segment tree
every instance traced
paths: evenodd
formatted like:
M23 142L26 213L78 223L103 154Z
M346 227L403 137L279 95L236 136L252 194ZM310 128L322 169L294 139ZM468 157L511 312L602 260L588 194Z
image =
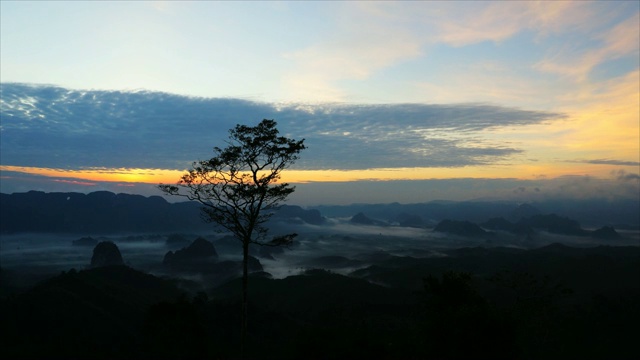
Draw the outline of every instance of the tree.
M213 147L215 156L208 160L194 162L191 169L183 175L176 185L158 185L165 194L181 196L200 202L203 206L202 211L204 221L216 223L231 232L241 242L243 254L241 344L243 355L246 342L248 297L248 264L250 243L266 246L283 246L291 243L297 234L289 234L267 239L268 228L264 225L287 197L294 192L295 187L287 183L277 183L283 171L297 160L301 151L305 149L304 139L298 141L280 136L274 120L265 119L254 127L239 124L229 131L229 139L225 148Z

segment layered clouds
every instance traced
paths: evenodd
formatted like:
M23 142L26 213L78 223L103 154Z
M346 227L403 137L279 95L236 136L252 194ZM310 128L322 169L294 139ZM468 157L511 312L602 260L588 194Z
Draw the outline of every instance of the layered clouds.
M208 158L212 146L224 146L227 130L239 123L255 124L262 118L277 119L281 132L295 138L305 138L310 149L295 168L307 170L358 170L380 168L458 167L491 164L505 161L524 151L516 144L502 144L483 137L481 132L499 128L526 126L561 119L563 114L477 104L442 105L408 104L376 105L360 105L330 104L318 105L261 103L237 99L217 99L195 98L155 92L79 91L56 87L13 84L2 84L2 165L57 168L72 170L92 168L138 168L183 170L195 160Z
M85 189L154 194L153 184L176 181L192 161L209 158L213 146L225 146L227 131L238 123L253 124L264 118L277 119L282 134L299 139L305 137L308 148L299 162L287 172L288 180L299 184L301 194L293 197L300 204L382 201L425 201L431 199L507 198L514 199L593 195L608 197L634 197L640 184L635 171L639 162L617 159L563 159L559 153L551 159L531 158L536 150L523 137L513 136L514 132L544 128L568 121L565 114L482 104L429 105L425 104L333 104L267 103L236 99L189 97L158 92L82 91L50 86L2 84L2 121L0 149L4 191ZM604 178L569 170L572 165L604 167ZM546 163L556 161L555 170Z

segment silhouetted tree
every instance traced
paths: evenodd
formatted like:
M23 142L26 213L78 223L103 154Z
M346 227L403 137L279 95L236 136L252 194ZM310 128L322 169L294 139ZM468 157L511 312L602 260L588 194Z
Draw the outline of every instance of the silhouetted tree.
M241 334L242 352L245 348L247 327L249 244L273 246L289 245L297 234L289 234L267 240L267 229L264 224L287 197L296 189L287 183L277 183L282 171L297 160L301 151L305 149L304 139L298 141L280 136L274 120L264 119L255 127L237 124L230 132L227 148L214 147L215 156L208 160L194 162L192 168L183 176L176 185L158 185L165 194L182 196L201 203L205 221L217 223L235 235L242 244L243 254L243 268L242 285L243 289Z

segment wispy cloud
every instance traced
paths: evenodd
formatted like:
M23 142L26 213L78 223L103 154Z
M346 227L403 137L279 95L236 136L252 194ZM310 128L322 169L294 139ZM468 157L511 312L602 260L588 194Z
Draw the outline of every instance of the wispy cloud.
M315 99L319 101L348 101L348 94L337 87L336 82L348 80L362 81L371 77L374 73L399 62L422 56L422 39L401 25L404 18L395 16L390 12L378 11L376 4L350 3L342 3L334 24L335 29L329 32L325 39L295 51L288 52L282 55L294 65L285 75L283 81L290 92L287 97L293 100Z
M88 186L95 186L98 184L91 182L82 181L76 180L58 179L54 179L51 181L55 182L69 184L73 185Z
M594 41L598 42L597 46L584 49L566 48L562 49L536 64L535 68L541 71L570 77L578 81L585 81L595 67L608 61L614 60L626 56L634 56L637 58L640 45L640 15L637 13L602 34L594 35Z
M620 160L604 159L593 159L589 160L574 160L570 162L574 162L592 164L614 165L617 166L640 166L640 162L634 161L624 161Z
M599 65L637 52L638 36L637 12L630 3L613 6L604 3L575 1L549 2L466 2L462 3L432 2L367 2L341 3L328 31L317 41L282 55L292 66L283 74L282 83L289 99L314 99L318 101L350 101L365 85L387 77L407 63L417 62L422 65L414 70L418 84L416 89L424 99L444 99L448 101L501 101L514 99L518 103L527 103L531 97L548 98L542 93L531 94L531 82L538 82L537 86L549 91L551 81L557 88L563 79L538 79L541 73L560 74L572 79L585 79L593 69ZM485 51L477 52L480 46L491 49L493 56L509 63L509 75L466 68L474 65L488 57ZM444 48L457 56L446 63L439 63L439 53ZM405 88L415 86L405 82L401 88L389 91L411 93ZM510 47L519 47L518 54L509 54ZM450 61L464 63L454 68L449 67ZM447 73L446 80L438 77L441 72ZM519 37L518 44L508 43ZM505 82L505 75L514 80ZM457 77L463 79L453 85ZM463 59L470 54L474 59ZM411 98L421 98L413 93ZM432 91L419 91L426 88Z
M539 41L553 35L570 33L577 34L590 34L599 32L620 13L605 4L591 3L580 1L560 1L554 2L542 1L482 2L469 2L463 5L445 2L420 4L408 9L404 16L412 19L427 18L434 28L430 40L458 47L487 41L499 43L509 39L523 32L532 32Z

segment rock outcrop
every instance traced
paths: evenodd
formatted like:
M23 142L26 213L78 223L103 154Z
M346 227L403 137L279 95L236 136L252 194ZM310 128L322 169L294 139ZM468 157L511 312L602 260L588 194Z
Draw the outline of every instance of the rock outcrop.
M591 233L591 237L608 240L621 238L620 234L612 227L610 226L605 226L596 230Z
M276 220L285 220L291 222L295 222L296 219L305 223L316 225L321 225L325 223L325 219L318 210L314 209L307 210L299 206L289 205L284 205L275 212L273 219Z
M216 262L218 255L214 246L211 242L201 237L199 237L188 246L176 251L171 251L167 252L163 260L163 265L174 270L198 270L198 268L205 264Z
M96 267L111 266L124 265L124 262L120 252L116 244L110 241L104 241L97 244L94 249L91 261L91 267L95 268Z
M388 224L383 221L373 219L367 216L363 213L359 212L350 219L351 224L368 225L383 226L387 226Z

